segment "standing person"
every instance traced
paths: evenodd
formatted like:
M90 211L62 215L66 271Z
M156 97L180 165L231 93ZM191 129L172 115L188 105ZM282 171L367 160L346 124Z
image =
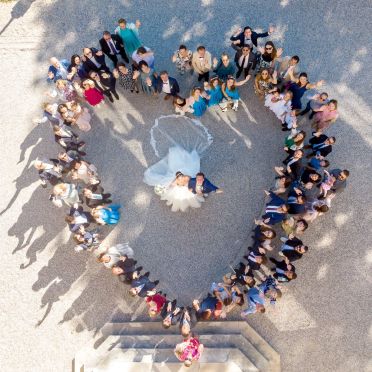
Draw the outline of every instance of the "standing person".
M165 93L164 100L168 100L169 98L177 96L180 90L178 83L176 79L172 77L169 77L169 75L167 71L164 71L160 72L159 76L156 80L155 85L156 83L156 88L158 93Z
M223 99L223 95L222 91L221 86L222 83L218 77L219 76L215 76L210 79L209 83L205 82L204 85L205 92L206 92L209 98L208 99L208 104L209 108L211 106L220 105L220 107L223 112L227 111L227 107L224 106L226 105L221 105L221 103Z
M180 96L176 95L173 100L173 105L176 113L181 115L184 116L186 112L193 113L194 110L189 106L187 100L184 98Z
M237 87L244 85L250 79L250 75L247 76L244 80L237 82L233 76L229 75L227 78L226 82L222 84L222 92L227 101L233 103L232 108L235 111L239 110L238 109L240 97Z
M271 270L276 273L272 276L279 282L288 282L297 278L297 274L295 272L295 266L292 264L288 264L284 261L286 260L280 261L270 257L270 261L274 263L276 266Z
M167 329L168 328L172 325L176 325L180 320L183 313L181 308L176 305L177 301L175 300L171 301L167 300L162 309L160 314L163 320L162 323L163 327Z
M84 227L85 232L85 228L89 226L94 221L92 217L89 212L84 211L82 206L79 206L76 202L70 209L69 216L68 214L65 218L65 222L68 223L70 231L75 233L79 232L81 227Z
M181 44L178 49L174 54L172 57L172 62L175 63L177 69L180 74L183 75L188 71L192 73L193 72L192 65L192 59L193 55L192 51L187 49L186 45Z
M314 118L312 117L317 113L319 109L329 102L328 95L328 93L324 92L323 93L314 95L315 96L311 97L307 104L305 109L298 114L302 116L306 114L310 111L311 111L309 118L310 120Z
M60 183L55 186L54 185L50 199L51 201L52 199L53 204L57 206L58 207L62 207L62 202L63 202L68 206L72 207L71 206L80 201L78 189L77 189L76 185L69 183Z
M202 172L198 172L200 173L197 173L195 178L190 178L188 183L188 187L190 191L191 191L195 194L202 196L207 196L210 192L222 193L223 191L209 181Z
M126 243L120 243L113 246L109 247L106 251L99 254L96 261L103 263L105 267L110 269L120 261L125 261L128 259L133 259L134 253L132 248Z
M296 220L292 217L289 218L284 220L281 224L281 226L283 230L286 234L288 236L296 235L297 236L303 234L305 230L306 231L308 227L308 223L303 219L300 219Z
M265 299L264 295L258 288L254 287L248 290L247 296L247 300L248 308L245 310L241 312L241 317L244 318L248 315L250 314L259 313L264 313L265 311Z
M128 67L123 63L118 63L116 68L113 71L113 75L119 82L120 86L126 90L130 90L131 94L132 93L134 92L139 93L139 91L137 83L137 79L139 75L139 72L133 70L132 66L128 66Z
M98 206L99 205L111 204L112 202L110 198L112 194L108 193L104 193L104 190L102 186L98 185L89 185L83 189L82 193L84 200L85 204L90 208L94 208Z
M298 180L301 175L302 171L302 159L304 155L304 151L302 149L298 149L293 152L293 153L288 155L288 156L283 162L286 166L286 170L285 175L291 176L293 180Z
M60 182L62 178L62 167L56 161L50 160L35 160L34 165L38 172L42 187L46 189L48 181L53 187Z
M81 141L79 141L79 136L70 129L67 125L63 124L60 126L56 126L58 125L53 126L53 131L56 144L57 143L65 149L68 150L74 150L78 151L81 155L85 155L85 153L83 153L79 150L85 146L85 142Z
M257 55L253 52L252 48L247 44L243 44L242 48L238 49L235 55L234 60L238 70L236 74L236 76L237 80L240 76L243 71L244 73L244 78L246 78L249 74L250 76L250 71L254 71L256 68L257 59Z
M197 318L200 320L209 320L210 318L214 319L218 319L221 313L222 305L222 303L215 297L208 294L208 296L207 297L203 299L201 303L200 304L198 300L193 300L193 306L196 311Z
M115 34L119 35L123 42L125 51L127 56L131 56L142 44L140 40L138 31L141 24L139 20L136 20L135 24L131 23L127 23L125 19L122 18L118 20L118 26L115 30Z
M285 220L288 211L288 207L283 199L278 196L272 192L265 191L266 195L271 197L271 200L266 204L265 213L262 217L265 224L269 225L273 225L282 221Z
M78 54L74 54L71 58L70 64L68 68L68 80L73 81L78 81L78 82L88 77L88 73L85 69L81 58Z
M193 307L188 306L188 307L182 309L182 311L181 318L179 322L179 326L181 334L184 338L189 338L191 335L191 331L193 327L197 324L197 320L196 311Z
M69 81L60 79L56 81L55 85L55 89L54 89L49 93L48 94L50 97L59 99L59 101L64 102L73 101L71 100L76 100L78 97L77 93L74 87Z
M268 69L271 74L272 72L273 74L276 61L281 55L283 51L281 47L277 49L272 41L268 41L267 43L266 41L264 48L258 48L260 52L260 54L258 58L258 70L267 69Z
M334 176L336 179L331 189L331 191L335 193L339 193L343 191L346 187L347 183L347 180L350 174L349 170L343 169L345 170L338 169L334 169L330 171L330 174Z
M95 84L95 88L99 91L104 95L107 96L110 101L110 102L114 102L113 96L118 100L119 100L119 96L116 90L116 79L110 73L104 72L98 71L100 72L92 71L89 74L89 76Z
M292 106L293 110L295 110L297 115L301 111L302 107L301 99L306 91L311 89L320 88L324 84L324 80L320 80L314 84L309 83L307 73L302 72L297 79L293 74L293 70L288 71L291 82L287 88L293 93L292 102Z
M285 124L285 118L287 113L291 111L292 104L291 102L292 96L292 92L288 91L284 92L285 93L280 94L278 90L274 88L275 90L274 92L266 94L265 99L265 107L267 107L275 114L282 124Z
M90 130L91 128L90 122L91 118L91 115L89 111L86 107L82 107L77 101L72 101L67 103L67 107L71 112L73 116L72 117L79 129L85 132Z
M146 297L146 301L148 308L148 314L150 317L154 317L161 313L162 309L166 302L166 297L160 293L156 293L156 294Z
M108 206L96 206L98 207L91 209L91 213L97 223L103 225L115 225L119 222L120 218L120 210L121 206L116 204L112 204Z
M192 108L191 109L193 114L197 117L201 117L205 112L207 108L207 105L206 94L201 91L203 90L199 87L194 87L191 93L191 95L187 100L187 106Z
M150 50L150 48L144 46L140 46L134 53L133 51L132 57L133 67L137 69L138 69L138 66L139 62L144 61L148 64L150 68L154 69L155 68L154 61L155 63L154 52Z
M305 139L306 137L306 132L304 131L297 131L296 129L292 129L292 130L291 134L286 137L285 140L284 146L284 150L291 155L297 150L303 148Z
M311 153L306 157L309 158L318 154L324 157L328 156L332 151L332 148L336 141L335 137L329 137L324 134L318 133L314 133L313 137L309 140L309 145L305 146L305 148L311 148Z
M316 131L317 132L322 132L322 133L328 129L337 119L339 115L338 110L337 111L338 104L337 100L332 99L328 102L330 103L324 105L318 109L318 110L315 114L314 121L312 125L312 126Z
M91 106L96 106L98 107L104 103L104 96L96 87L96 85L94 81L90 79L86 79L82 81L82 83L83 93L86 100Z
M304 253L308 252L308 247L304 245L302 241L298 238L294 237L290 239L285 237L281 239L284 244L281 246L280 250L279 255L283 256L287 264L294 261L301 259Z
M278 81L281 86L286 83L290 81L290 76L289 72L291 72L293 77L297 78L299 74L298 65L300 60L298 56L296 55L295 55L291 57L290 56L280 57L276 59L276 66L275 68L277 72L278 77Z
M101 70L108 72L110 71L105 61L105 57L102 51L100 51L95 48L84 48L83 51L83 55L82 59L84 68L88 73L93 70L97 72Z
M232 61L230 61L228 54L224 52L221 56L220 60L218 62L217 58L214 58L213 63L213 68L214 68L213 72L216 73L220 80L224 82L227 80L228 76L233 75L234 75L235 71L235 69L234 65Z
M42 118L37 118L33 119L34 124L39 124L49 122L49 123L53 128L54 124L58 126L64 123L58 111L58 104L56 103L50 104L52 103L45 102L42 104L43 114Z
M246 287L246 286L250 288L254 286L255 282L254 275L249 265L246 265L242 262L240 262L238 266L232 270L234 271L224 275L223 279L224 283L229 284L227 285L235 286L236 284L240 284L241 286Z
M270 26L267 32L259 33L254 32L251 27L247 26L242 30L241 28L238 28L234 34L229 38L232 42L231 46L236 50L240 49L243 45L248 45L252 48L257 46L258 39L266 37L273 33L275 29L274 28L273 26Z
M145 61L141 61L139 64L139 68L140 74L139 79L141 87L143 92L149 95L154 95L156 91L155 92L156 81L158 77L157 73L152 69L149 66Z
M78 160L80 161L75 161L72 172L71 176L73 180L78 180L82 181L86 184L97 184L100 182L98 178L97 167L92 164L88 162L83 160Z
M277 74L275 70L271 76L270 73L268 69L264 68L256 75L254 83L255 92L256 94L260 99L264 99L265 95L272 89L273 89L273 86L277 84Z
M192 66L196 73L198 73L198 80L199 82L203 80L206 81L210 80L209 79L209 75L210 71L212 68L212 57L210 53L208 52L204 46L198 46L197 51L193 53L192 62Z
M190 337L181 343L177 344L174 350L174 352L177 358L178 359L183 362L186 367L190 367L193 361L197 361L200 357L204 347L196 337Z
M54 82L54 83L58 80L66 80L68 77L68 69L69 63L66 59L59 60L55 57L51 57L53 58L50 58L50 65L48 71L48 76L47 81L50 82Z
M125 62L130 63L125 51L123 41L120 36L116 34L112 34L108 31L103 31L103 37L99 41L100 46L103 53L113 62L114 66L116 66L118 62L118 58L117 55L120 55Z
M270 305L275 305L277 299L281 297L283 295L282 294L276 280L270 275L270 276L266 277L264 281L258 286L259 291L264 294L264 296L270 300Z
M87 250L91 251L99 246L101 242L100 235L97 231L98 230L86 231L85 229L81 228L78 232L74 234L73 238L74 240L77 244L74 248L75 252L87 251Z
M143 275L139 276L138 272L134 272L133 277L133 279L131 283L131 288L129 292L133 297L138 296L143 298L149 296L150 296L156 293L155 289L159 282L158 280L151 282L149 278L148 277L150 273L148 272Z

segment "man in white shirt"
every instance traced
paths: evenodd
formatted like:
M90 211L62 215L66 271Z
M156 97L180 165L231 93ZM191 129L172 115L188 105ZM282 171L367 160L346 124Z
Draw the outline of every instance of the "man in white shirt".
M169 98L173 96L173 97L177 96L180 90L179 87L177 80L175 78L169 77L169 75L167 71L161 71L160 75L156 81L156 89L158 93L164 93L165 95L164 100L168 100Z

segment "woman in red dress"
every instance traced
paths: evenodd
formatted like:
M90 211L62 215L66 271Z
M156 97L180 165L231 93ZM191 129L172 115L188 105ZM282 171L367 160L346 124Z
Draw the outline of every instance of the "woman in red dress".
M84 96L87 102L92 106L97 106L104 102L104 96L100 91L95 88L95 84L92 80L88 79L87 79L82 82L82 86L84 91Z

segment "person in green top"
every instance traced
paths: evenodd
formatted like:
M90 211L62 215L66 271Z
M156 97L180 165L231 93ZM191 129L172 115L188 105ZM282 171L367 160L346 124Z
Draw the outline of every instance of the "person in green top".
M115 34L119 35L123 42L125 51L128 56L132 56L133 52L137 50L141 46L143 45L139 38L139 33L138 31L141 24L139 20L136 20L135 24L131 23L127 23L126 19L119 19L118 26L115 30Z
M297 131L296 127L295 129L292 129L292 133L285 138L284 149L288 153L292 154L297 150L302 149L304 145L304 141L306 136L306 132L302 131Z

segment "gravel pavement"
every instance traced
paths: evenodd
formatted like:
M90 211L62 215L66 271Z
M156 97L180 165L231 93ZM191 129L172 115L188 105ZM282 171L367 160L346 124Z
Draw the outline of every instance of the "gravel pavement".
M64 58L79 52L83 46L97 46L101 30L113 30L117 18L141 19L141 40L156 52L156 68L176 74L169 58L181 42L193 49L202 42L216 56L224 50L233 56L228 40L234 26L250 24L254 29L264 29L271 23L279 30L272 38L286 55L299 54L303 70L308 72L311 81L326 79L325 91L339 100L341 117L330 132L338 138L335 150L330 157L332 166L346 168L352 171L348 189L334 200L332 210L313 224L303 240L311 247L307 257L296 265L299 277L285 288L283 297L275 310L249 318L249 323L281 354L283 371L372 371L369 361L371 346L371 220L370 203L372 118L370 64L372 6L370 2L269 0L265 1L130 1L21 0L0 5L0 62L2 77L2 98L0 104L2 135L0 226L3 238L3 254L0 284L0 320L3 332L0 341L1 371L69 371L74 353L96 334L108 319L143 319L142 302L129 298L124 287L106 270L98 265L92 255L75 253L63 220L63 212L49 203L47 191L39 187L31 162L38 156L54 157L58 150L47 125L34 125L31 120L40 114L39 106L46 88L44 78L50 55ZM92 132L81 136L87 143L88 160L97 165L105 187L123 204L123 220L109 235L107 242L129 241L142 265L151 272L152 279L159 279L165 292L183 303L205 295L211 282L218 279L242 254L248 242L253 218L259 215L264 201L262 190L273 184L273 168L284 158L283 135L275 119L255 96L251 82L240 89L244 103L237 113L210 112L201 119L215 139L202 161L202 170L226 193L211 196L199 211L173 214L142 181L143 171L157 160L149 143L149 131L156 117L172 113L169 102L137 95L122 94L119 102L95 111ZM196 79L188 76L179 80L185 95ZM303 126L308 129L310 124L305 120Z

